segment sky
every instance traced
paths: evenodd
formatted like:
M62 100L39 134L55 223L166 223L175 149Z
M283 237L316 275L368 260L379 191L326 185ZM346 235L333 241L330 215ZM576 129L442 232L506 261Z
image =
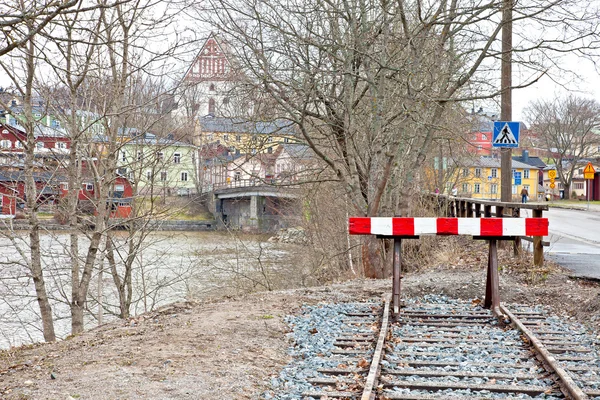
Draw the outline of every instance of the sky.
M579 77L570 76L566 73L555 73L554 80L547 76L542 77L539 81L527 88L513 90L512 96L513 104L513 120L529 123L523 111L532 100L546 100L571 94L578 96L592 98L600 102L600 74L596 71L592 62L588 60L581 59L573 56L565 59L563 63L565 68L576 73Z

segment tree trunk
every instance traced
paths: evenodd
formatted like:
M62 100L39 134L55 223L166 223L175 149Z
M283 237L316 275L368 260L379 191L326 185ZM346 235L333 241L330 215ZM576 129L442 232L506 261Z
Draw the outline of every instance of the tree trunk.
M119 302L120 313L119 317L123 319L129 318L129 308L127 304L125 291L126 285L121 279L118 272L114 255L114 253L111 239L109 235L107 235L106 242L106 258L109 264L112 277L118 294Z
M377 279L381 279L385 277L385 271L384 258L382 252L381 240L374 236L370 235L365 237L362 246L362 257L364 274L366 278Z
M25 151L25 192L30 230L29 234L31 255L30 267L35 289L42 322L44 340L48 342L56 341L53 323L52 309L47 294L42 269L40 243L39 228L39 222L37 216L37 201L38 197L36 184L34 176L35 155L34 152L36 141L34 132L35 124L33 117L32 103L33 81L35 69L35 46L32 38L27 45L26 58L27 76L27 80L25 88L24 105L25 128L27 136L27 145Z

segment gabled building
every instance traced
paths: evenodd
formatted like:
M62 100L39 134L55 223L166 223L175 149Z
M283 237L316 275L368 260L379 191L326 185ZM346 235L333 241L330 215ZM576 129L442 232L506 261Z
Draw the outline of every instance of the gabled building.
M300 143L299 137L293 125L288 121L279 119L270 121L253 121L237 118L201 117L198 122L197 129L195 133L195 142L198 144L206 144L217 143L228 148L229 152L233 154L242 154L273 153L279 144Z
M315 178L313 175L317 166L317 161L316 156L310 147L304 144L296 144L288 143L280 145L281 150L276 158L274 171L276 180L281 183L296 183Z
M458 196L490 200L500 200L501 178L501 164L500 159L491 157L482 157L471 159L462 160L456 164L460 165L453 180L458 190ZM520 201L520 193L523 188L527 189L531 201L536 201L542 198L543 194L540 190L538 182L538 168L528 164L513 160L512 164L513 182L512 187L511 185L513 201Z
M231 56L226 43L212 32L206 40L184 75L180 86L181 90L177 97L178 107L177 112L178 116L231 116L250 111L249 105L242 102L234 93L235 88L243 79L233 67Z
M140 133L135 130L129 130L121 138L121 145L117 161L120 173L134 181L136 194L152 193L161 194L165 196L176 195L189 195L197 192L198 169L197 160L197 147L191 144L175 140L169 137L162 138L150 133Z

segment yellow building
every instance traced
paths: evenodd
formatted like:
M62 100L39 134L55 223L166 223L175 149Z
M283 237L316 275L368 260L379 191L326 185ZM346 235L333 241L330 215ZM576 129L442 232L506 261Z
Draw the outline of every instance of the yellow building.
M213 144L218 143L230 149L231 154L239 154L272 153L279 144L296 143L301 143L293 126L289 121L282 120L266 121L250 121L241 119L207 116L199 119L195 134L195 144L200 145Z
M469 197L477 199L496 200L500 200L501 196L500 192L501 184L501 167L500 159L488 157L481 157L474 160L464 161L462 166L458 167L454 181L458 192L457 196L464 197ZM539 192L538 177L539 169L533 166L512 159L513 176L512 183L512 200L521 202L521 189L526 188L529 194L529 201L537 201Z

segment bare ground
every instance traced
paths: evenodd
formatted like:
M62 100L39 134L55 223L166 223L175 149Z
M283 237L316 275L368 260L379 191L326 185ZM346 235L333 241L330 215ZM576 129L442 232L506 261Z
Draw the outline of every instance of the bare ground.
M302 305L323 302L343 302L378 297L390 290L390 282L386 280L356 280L345 283L305 289L253 294L240 297L176 304L131 320L112 323L57 343L21 347L0 353L0 399L256 399L268 388L269 382L290 359L286 352L289 345L284 317L298 312ZM570 279L559 267L533 274L501 273L502 300L508 303L541 304L551 306L555 313L598 327L600 312L600 289L598 284ZM469 299L482 298L485 286L484 268L473 269L460 266L430 269L407 274L403 280L404 295L411 296L434 293Z

